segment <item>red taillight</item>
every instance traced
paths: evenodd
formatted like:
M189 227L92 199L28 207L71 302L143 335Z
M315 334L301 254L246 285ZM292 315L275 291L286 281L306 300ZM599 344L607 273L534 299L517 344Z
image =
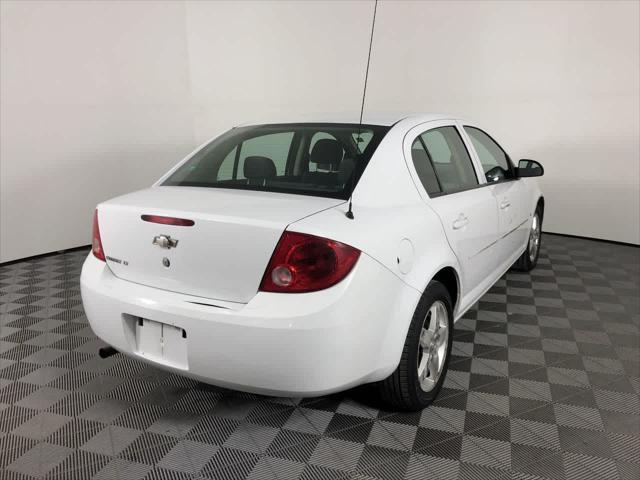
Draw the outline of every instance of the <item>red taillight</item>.
M321 290L332 286L344 279L354 266L360 255L360 251L346 244L325 238L294 232L285 231L279 241L265 272L260 287L260 291L288 293L300 293Z
M161 224L165 225L182 226L194 226L194 220L171 217L152 215L142 215L141 218L144 221L148 222Z
M106 261L104 252L101 241L99 225L98 220L98 212L99 211L95 210L93 220L92 250L94 256L100 260Z

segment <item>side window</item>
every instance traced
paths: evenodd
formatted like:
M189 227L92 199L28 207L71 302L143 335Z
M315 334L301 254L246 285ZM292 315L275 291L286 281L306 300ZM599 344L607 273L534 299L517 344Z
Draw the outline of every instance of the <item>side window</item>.
M225 180L229 180L233 179L233 173L236 154L238 146L235 146L224 159L220 165L217 174L217 181Z
M472 127L464 127L477 153L483 168L483 170L488 182L492 182L514 178L514 173L509 161L508 157L501 147L483 131Z
M412 144L411 153L414 166L418 176L425 189L430 196L441 193L441 190L432 164L424 147L422 140L418 136Z
M276 168L276 174L280 176L284 175L289 152L294 134L293 132L285 132L259 136L247 140L241 144L239 163L236 177L241 179L245 178L243 174L244 160L250 156L259 156L266 157L272 160Z
M445 193L449 193L470 188L479 184L471 159L461 138L455 127L447 126L427 131L420 136L423 141L439 182L441 190Z

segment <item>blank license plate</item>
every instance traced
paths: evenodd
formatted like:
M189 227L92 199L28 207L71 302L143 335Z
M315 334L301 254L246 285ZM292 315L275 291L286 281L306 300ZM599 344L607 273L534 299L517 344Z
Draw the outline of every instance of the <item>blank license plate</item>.
M181 328L147 319L139 318L136 324L135 334L136 336L136 348L138 354L150 360L176 368L188 370L186 332Z

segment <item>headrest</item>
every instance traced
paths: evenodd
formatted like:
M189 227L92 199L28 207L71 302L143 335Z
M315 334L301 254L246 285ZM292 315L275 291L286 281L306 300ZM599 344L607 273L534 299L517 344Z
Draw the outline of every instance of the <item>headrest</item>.
M246 179L268 179L276 176L276 168L274 163L270 158L261 156L249 156L244 159L243 172Z
M343 149L341 145L337 140L331 139L319 139L314 145L309 161L318 164L321 168L333 170L337 169L343 157Z

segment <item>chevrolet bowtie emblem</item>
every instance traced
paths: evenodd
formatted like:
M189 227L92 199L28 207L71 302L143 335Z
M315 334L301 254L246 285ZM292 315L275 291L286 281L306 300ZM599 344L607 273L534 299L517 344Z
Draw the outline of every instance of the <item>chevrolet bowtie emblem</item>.
M155 236L152 243L159 246L160 248L169 249L177 247L178 241L177 239L173 239L167 235L159 235Z

